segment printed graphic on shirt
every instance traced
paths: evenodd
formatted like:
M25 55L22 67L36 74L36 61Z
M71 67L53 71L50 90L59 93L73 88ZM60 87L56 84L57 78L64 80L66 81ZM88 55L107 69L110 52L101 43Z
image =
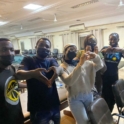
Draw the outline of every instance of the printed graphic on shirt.
M10 77L6 80L5 87L5 91L4 89L5 93L5 98L8 103L12 105L17 105L19 101L19 92L17 91L18 87L18 83L14 78L12 75L11 77Z
M106 54L106 58L105 58L107 62L118 63L120 61L121 57L120 53L113 53L115 54L111 53L110 54Z

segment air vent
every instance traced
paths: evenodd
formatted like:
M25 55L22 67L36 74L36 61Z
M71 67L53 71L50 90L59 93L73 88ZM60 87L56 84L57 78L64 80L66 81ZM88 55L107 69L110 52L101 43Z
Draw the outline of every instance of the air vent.
M42 35L44 33L41 31L37 31L33 33L36 35Z
M117 28L124 28L124 26L117 26Z
M85 28L84 22L83 24L81 24L73 25L69 26L69 28L71 31L84 30Z
M97 2L99 2L99 0L92 0L90 1L89 1L76 5L72 7L71 8L75 9L81 7L81 6L85 6L96 3Z
M31 22L36 21L42 19L41 17L39 17L29 20L27 20Z

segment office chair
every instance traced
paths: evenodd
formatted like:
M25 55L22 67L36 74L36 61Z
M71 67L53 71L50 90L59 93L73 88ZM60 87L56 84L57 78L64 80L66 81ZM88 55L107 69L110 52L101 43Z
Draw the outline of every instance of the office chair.
M119 124L120 117L124 118L124 80L123 79L119 79L121 80L116 81L116 84L112 86L112 88L115 100L118 110L118 114L116 113L112 114L115 115L120 115L118 118L118 122Z
M88 109L88 114L91 124L115 124L115 122L114 122L110 111L107 104L103 98L99 98L95 100ZM120 115L115 115L118 116L122 116Z

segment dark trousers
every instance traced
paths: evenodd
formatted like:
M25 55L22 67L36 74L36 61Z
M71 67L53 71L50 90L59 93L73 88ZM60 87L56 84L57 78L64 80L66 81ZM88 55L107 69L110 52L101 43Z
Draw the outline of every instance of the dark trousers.
M47 111L43 110L45 111L34 112L30 112L30 115L32 124L49 124L49 123L51 119L54 123L55 124L60 124L60 112L59 107L54 107L56 108L52 108L52 109L48 111L47 109Z
M100 96L102 92L102 81L101 70L100 70L96 72L95 85L96 88Z
M104 98L107 103L110 110L112 113L112 111L114 107L115 101L112 89L112 85L115 84L118 79L118 75L109 76L105 75L102 76L103 81L102 94L103 99Z

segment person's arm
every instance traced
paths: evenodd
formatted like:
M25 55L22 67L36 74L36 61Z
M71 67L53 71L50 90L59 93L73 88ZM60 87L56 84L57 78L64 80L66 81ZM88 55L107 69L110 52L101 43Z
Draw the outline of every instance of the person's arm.
M41 72L44 71L46 71L46 69L40 68L37 69L28 71L23 70L19 70L15 73L14 77L18 80L27 80L33 78L39 79L44 78L44 77Z
M33 70L29 70L29 64L31 66L35 66L31 64L33 64L33 63L32 59L28 57L26 57L22 60L21 65L23 66L19 67L19 69L16 74L15 72L15 75L14 75L17 80L27 80L33 78L34 78L44 83L49 86L50 84L49 80L42 74L42 71L46 71L46 69L42 68L38 68Z
M62 71L64 72L60 75L61 80L67 85L70 86L77 82L78 79L81 73L81 66L78 64L73 71L74 72L72 72L68 75L66 71Z
M49 69L52 70L59 76L60 76L60 77L64 84L65 82L66 85L70 85L69 86L74 84L77 80L80 74L81 70L81 66L78 64L75 68L72 73L68 74L67 73L64 69L63 66L61 66L57 67L53 66Z
M80 75L83 74L84 69L85 67L83 65L86 60L87 56L86 54L82 54L80 58L80 61L79 62L72 72L69 74L63 69L64 70L60 77L65 84L69 86L70 86L76 83Z
M81 55L84 54L85 51L84 50L80 50L78 51L76 57L72 60L80 60Z
M80 75L83 76L83 74L87 73L86 72L90 73L92 71L93 67L95 68L95 72L94 73L101 69L103 66L103 64L99 56L100 55L98 55L94 53L91 52L87 53L81 56L80 61L71 74L68 75L65 71L61 76L60 76L62 80L66 85L70 86L77 82L78 79ZM90 60L92 59L92 61L88 61Z
M103 59L101 59L103 63L103 67L100 71L102 75L107 69L107 65L106 67L105 60Z
M96 72L104 67L103 63L99 56L99 55L96 54L95 58L93 60L92 58L94 69L95 67Z
M112 52L113 48L114 47L108 46L110 47L103 47L100 52L104 55L106 53Z
M19 88L27 88L27 84L25 83L19 82L18 85L19 83Z
M17 73L15 73L14 77L18 80L27 80L33 78L34 78L44 83L49 86L51 86L51 82L40 72L45 71L46 71L46 70L42 68L38 68L38 69L27 71L22 70L18 70Z
M94 52L99 55L103 63L103 67L100 71L102 75L107 69L107 66L106 66L103 54L100 52L99 53L98 46L95 46L94 48Z
M123 58L124 56L124 49L118 47L114 47L113 50L113 52L118 52L122 53Z

